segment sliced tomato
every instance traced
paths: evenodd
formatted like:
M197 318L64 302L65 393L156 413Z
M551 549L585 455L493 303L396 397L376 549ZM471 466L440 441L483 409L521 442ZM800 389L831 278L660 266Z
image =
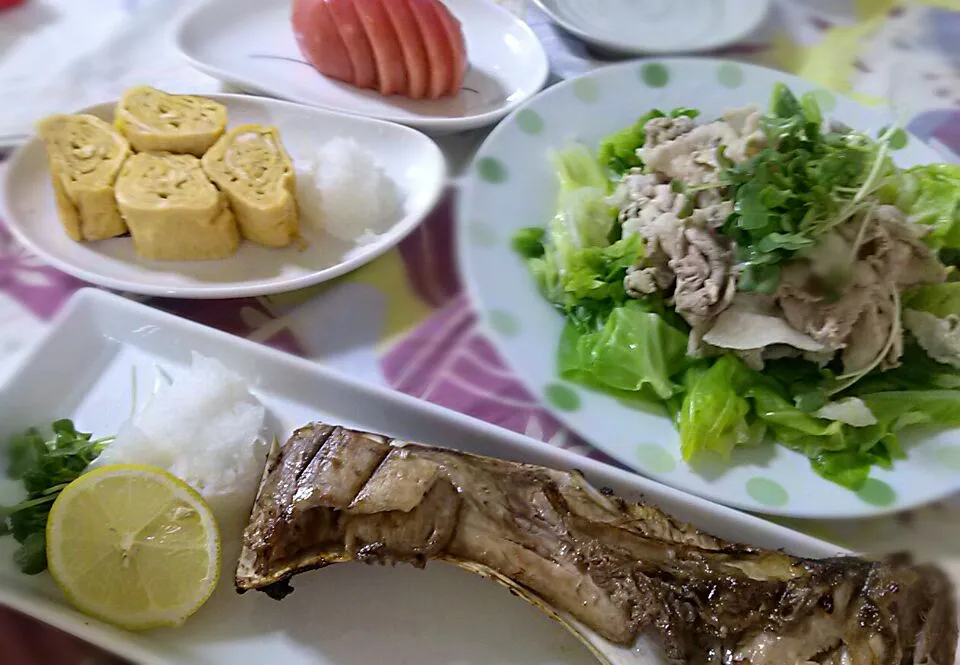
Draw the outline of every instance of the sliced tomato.
M425 47L429 61L430 79L427 96L432 99L436 99L444 95L452 88L454 79L453 70L454 59L453 50L438 12L433 7L434 0L406 0L417 22Z
M330 12L325 0L294 0L292 14L292 24L296 41L300 51L310 64L325 76L351 83L355 80L353 66L345 44Z
M451 46L454 59L452 65L453 81L448 93L452 95L458 95L463 85L463 81L467 67L467 60L466 47L461 24L442 2L437 1L432 3L442 23Z
M359 14L352 0L327 0L327 9L331 14L342 38L353 66L354 76L353 83L359 87L376 89L378 85L378 75L374 53Z
M387 95L407 92L407 80L405 62L395 29L385 9L379 0L353 0L372 47L379 78L379 89L382 94Z
M430 73L429 62L424 42L413 13L408 4L403 0L380 0L394 27L403 56L405 64L407 79L407 95L414 99L421 99L427 95L430 81Z

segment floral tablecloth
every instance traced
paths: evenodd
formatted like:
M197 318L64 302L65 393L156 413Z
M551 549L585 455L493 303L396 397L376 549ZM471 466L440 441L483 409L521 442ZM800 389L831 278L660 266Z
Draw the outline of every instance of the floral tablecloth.
M150 305L317 361L373 383L384 385L593 457L603 456L562 426L520 384L480 332L471 306L462 292L453 249L452 190L427 221L396 250L342 279L310 289L276 296L210 302L148 299ZM769 18L757 33L715 55L764 64L798 74L870 104L889 102L909 119L909 129L954 161L960 153L960 4L955 0L902 3L884 0L776 0ZM0 15L0 140L28 131L30 121L44 113L109 98L133 83L149 83L174 90L217 91L220 84L182 64L169 45L169 26L190 0L33 0L23 7ZM0 223L0 382L82 282L46 266L15 243ZM955 569L960 558L960 497L890 518L855 521L785 521L789 526L858 550L875 553L906 549ZM19 615L0 609L0 662L22 665L54 663L95 665L119 662L114 657ZM604 59L582 44L562 35L527 0L498 0L529 22L548 50L555 80L604 65ZM455 167L462 165L484 131L441 141Z

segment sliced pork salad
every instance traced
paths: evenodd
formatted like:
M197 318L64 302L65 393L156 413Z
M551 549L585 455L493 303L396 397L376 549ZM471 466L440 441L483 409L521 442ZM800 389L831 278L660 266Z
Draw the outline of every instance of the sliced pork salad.
M524 258L542 293L568 320L558 347L559 372L563 377L630 401L657 402L677 421L685 460L714 456L728 458L737 446L767 445L774 441L807 455L817 473L854 490L861 488L874 464L889 468L905 454L897 432L910 425L960 426L960 170L958 166L940 163L900 170L891 155L907 141L904 131L891 126L871 136L824 117L812 95L796 96L784 86L775 87L767 111L754 107L727 110L720 119L703 121L695 109L654 110L602 142L596 154L578 143L550 155L560 183L557 212L545 227L524 228L514 237L514 247Z

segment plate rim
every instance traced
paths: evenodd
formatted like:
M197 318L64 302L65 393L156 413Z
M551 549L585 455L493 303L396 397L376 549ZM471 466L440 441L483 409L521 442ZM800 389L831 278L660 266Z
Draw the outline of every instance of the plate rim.
M750 530L785 544L780 547L811 557L828 557L854 554L850 550L769 520L726 506L629 471L584 456L389 388L365 382L312 361L193 321L128 298L93 287L85 287L78 290L53 318L44 333L33 341L6 380L0 383L0 395L13 388L29 370L31 364L58 335L76 321L92 320L88 313L98 309L103 312L120 311L133 315L145 325L157 325L168 334L182 335L184 345L199 337L206 337L258 357L259 362L272 363L311 375L319 380L330 381L357 391L383 404L389 403L434 421L442 421L479 434L500 439L513 450L555 460L557 468L575 468L593 476L606 476L630 487L655 505L671 502L683 505L686 510L718 517L732 528ZM109 651L141 662L164 665L182 661L172 655L159 653L136 636L75 612L67 605L20 588L0 585L0 603L88 641ZM101 331L106 340L110 339L107 331Z
M330 116L387 127L392 131L406 133L418 141L424 142L425 147L438 161L440 169L436 183L430 191L421 215L410 215L396 222L392 228L400 227L395 237L372 250L319 271L281 280L273 279L261 284L169 287L153 286L104 275L76 265L53 254L34 242L15 220L7 195L8 182L19 167L27 151L42 142L36 134L31 135L13 151L0 178L0 216L5 222L5 227L21 245L56 269L83 281L111 289L148 296L200 300L265 296L299 290L335 279L356 270L373 261L398 245L424 222L439 203L449 183L449 167L446 157L433 139L417 129L389 121L311 106L289 101L234 93L202 94L202 96L228 106L231 101L289 108L325 116ZM78 114L117 104L115 99L90 105L73 112Z
M459 118L439 118L421 117L407 118L395 115L345 111L340 107L316 104L315 102L287 97L279 89L265 89L261 83L241 75L237 75L195 58L185 46L185 33L194 20L210 7L220 4L229 5L232 0L201 0L176 20L172 33L174 45L179 54L194 68L221 81L233 84L249 90L276 96L282 100L315 108L394 123L439 134L464 132L494 124L508 115L542 90L549 79L550 73L549 59L543 45L532 29L526 22L498 4L487 0L470 0L482 4L489 10L500 14L522 30L535 48L538 62L537 82L530 92L508 101L496 109Z
M471 217L467 206L468 200L477 194L473 191L477 184L476 165L489 144L498 139L517 115L536 103L539 97L576 86L578 81L604 75L611 70L629 70L649 63L697 63L706 67L730 63L728 59L705 56L669 56L653 58L637 58L603 66L563 80L536 95L512 113L489 134L477 148L471 161L458 181L458 194L455 207L455 247L461 282L474 312L484 311L474 270L469 270L471 250L468 241L468 227ZM956 492L960 485L960 480L950 493L933 498L919 499L887 506L875 506L863 501L859 509L829 512L822 510L796 510L792 503L780 507L748 502L737 498L719 498L720 492L708 495L698 489L657 479L642 472L635 463L620 461L639 475L712 502L719 503L735 509L780 518L821 520L826 519L858 519L889 516L934 503ZM614 457L570 425L564 413L545 402L532 378L517 370L501 352L501 345L505 343L504 337L492 327L486 317L477 315L477 326L486 339L490 341L513 375L536 400L544 408L566 428L578 434L594 448ZM813 86L820 87L817 83L790 73L751 63L735 62L743 70L759 70L778 76L801 80ZM865 109L881 113L889 107L870 109L848 95L834 91L829 91L835 96ZM934 150L914 135L910 134L914 142ZM577 384L582 390L591 390Z
M547 0L531 0L556 26L582 40L601 48L621 54L656 56L679 55L685 53L705 53L727 47L738 42L758 29L770 15L773 5L772 0L753 0L762 4L762 9L756 15L753 21L746 24L747 28L728 38L706 46L680 48L644 48L635 43L607 37L588 31L559 14L549 7Z

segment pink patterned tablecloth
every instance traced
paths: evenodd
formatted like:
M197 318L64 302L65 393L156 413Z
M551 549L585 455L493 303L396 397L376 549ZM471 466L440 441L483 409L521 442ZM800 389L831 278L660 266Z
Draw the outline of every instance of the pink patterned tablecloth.
M333 283L281 296L218 301L146 300L150 305L326 364L364 378L601 460L606 458L557 422L513 375L478 329L476 316L462 291L455 258L451 192L422 226L393 251L373 263ZM960 150L960 14L946 10L947 1L908 4L851 0L833 3L780 0L762 31L722 55L760 62L797 73L871 103L888 98L912 118L909 128L953 159ZM46 266L15 243L0 221L0 382L28 342L45 329L48 321L83 283ZM922 557L954 565L960 554L960 503L955 499L893 518L850 522L788 522L791 526L864 551L914 550ZM119 660L62 633L0 608L0 662L21 665L49 663L104 665ZM548 49L554 71L562 77L603 64L588 48L561 35L521 0L512 4L525 14ZM146 75L138 82L153 82L171 75L165 68L163 77ZM127 1L122 10L133 10L138 3ZM5 18L0 13L0 39Z

